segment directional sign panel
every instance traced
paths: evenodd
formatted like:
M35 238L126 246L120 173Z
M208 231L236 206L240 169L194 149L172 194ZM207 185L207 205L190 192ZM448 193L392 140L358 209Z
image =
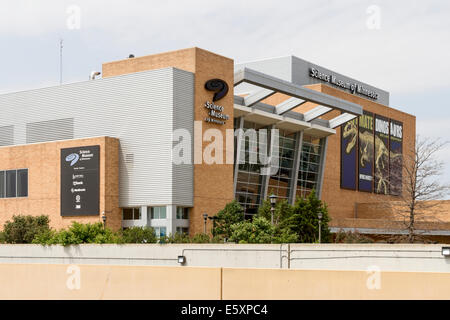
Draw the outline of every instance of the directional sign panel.
M84 216L99 215L99 176L100 170L99 165L100 161L100 146L87 146L61 149L61 188L60 192L61 212L61 216Z

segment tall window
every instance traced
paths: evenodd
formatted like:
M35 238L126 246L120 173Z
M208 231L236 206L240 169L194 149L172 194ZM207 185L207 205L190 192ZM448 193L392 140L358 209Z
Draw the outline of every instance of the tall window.
M279 133L279 168L276 174L272 175L269 180L268 189L268 195L273 194L277 195L279 199L283 199L288 200L289 196L292 177L294 163L295 143L296 145L295 133L289 133L281 131Z
M135 208L124 208L122 209L123 215L123 220L140 220L141 218L141 208L139 207Z
M258 154L261 147L268 149L265 143L256 139L256 144L252 143L248 140L255 139L251 137L251 133L258 133L258 130L264 128L260 125L249 122L244 122L244 134L241 139L241 158L246 160L244 163L239 164L237 176L237 181L235 198L241 205L244 209L246 215L252 215L256 213L260 202L261 187L262 183L261 168L262 166L259 160ZM256 163L250 163L250 159L256 159ZM268 135L270 134L270 130L268 130Z
M148 207L148 214L150 211L150 219L166 219L166 207L164 206L161 206L157 207Z
M323 140L308 135L304 135L301 156L298 178L296 197L307 197L312 190L313 189L317 190L319 186L319 172L321 159Z
M158 238L166 236L166 227L153 227L153 228L155 232L156 237L158 237Z
M17 170L12 170L0 171L0 198L4 198L27 197L28 195L28 169L21 169Z

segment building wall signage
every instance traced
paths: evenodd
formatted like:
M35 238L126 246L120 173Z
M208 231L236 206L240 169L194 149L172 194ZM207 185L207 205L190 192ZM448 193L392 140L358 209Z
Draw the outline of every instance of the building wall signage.
M218 124L222 125L226 123L227 119L228 121L230 116L224 113L224 107L220 105L216 105L214 102L221 99L226 96L229 90L228 86L226 82L220 79L210 79L205 84L205 88L206 90L215 92L212 100L213 102L206 101L204 105L208 112L208 116L205 118L205 122Z
M309 68L309 77L317 79L329 83L335 86L349 91L353 94L357 93L367 97L374 100L377 100L380 94L376 92L359 83L353 83L340 79L339 80L335 74L322 72L316 68Z
M341 130L341 188L356 190L356 184L359 191L372 192L383 194L400 195L402 190L402 170L403 166L402 161L402 141L403 123L398 121L380 116L364 110L364 114L360 116L357 123L353 120L346 123ZM357 170L358 174L355 182L355 171ZM355 155L354 150L358 150Z
M94 146L87 146L61 149L61 153L60 164L61 168L60 177L60 192L61 216L76 216L99 215L99 201L100 193L99 189L100 157L99 153L100 149L99 145Z

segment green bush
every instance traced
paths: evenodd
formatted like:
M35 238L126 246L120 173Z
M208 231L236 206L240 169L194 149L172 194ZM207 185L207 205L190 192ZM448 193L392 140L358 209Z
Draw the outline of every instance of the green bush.
M313 190L306 199L302 198L298 198L294 206L292 215L287 219L281 222L281 228L286 228L298 235L298 241L302 243L314 243L318 242L319 228L319 223L318 214L322 213L321 226L321 242L323 243L330 242L331 234L328 225L330 220L327 207L325 203L318 199L314 190Z
M215 227L213 230L213 236L221 236L225 238L230 238L232 232L231 225L237 223L244 221L244 210L236 200L234 200L226 205L225 208L218 212L216 216L217 216Z
M3 243L5 243L5 235L3 231L0 231L0 244Z
M160 242L163 243L190 243L191 241L190 237L186 234L177 232L177 233L169 235L170 236L165 236L164 239L160 239Z
M279 225L283 221L291 217L293 213L293 207L289 204L287 200L282 200L277 202L274 212L274 225ZM270 200L265 200L258 210L258 216L263 217L267 220L271 222L271 207Z
M157 241L157 237L156 237L154 229L150 227L131 227L121 231L122 242L125 243L156 243Z
M210 243L211 239L210 238L207 234L201 233L197 233L199 234L196 234L191 238L191 242L194 243Z
M74 221L68 230L61 230L57 232L53 231L49 231L39 236L32 242L47 245L56 244L60 244L64 246L88 243L95 243L99 244L112 243L123 243L122 237L107 228L104 228L102 223L86 224L82 224Z
M38 216L26 216L18 215L13 217L12 221L7 221L4 225L3 238L4 236L4 242L8 243L17 244L28 244L32 242L36 235L43 233L49 232L49 217L44 215Z
M257 217L250 221L248 220L233 224L231 227L232 232L230 240L239 243L271 243L275 232L275 227L268 221L263 217Z

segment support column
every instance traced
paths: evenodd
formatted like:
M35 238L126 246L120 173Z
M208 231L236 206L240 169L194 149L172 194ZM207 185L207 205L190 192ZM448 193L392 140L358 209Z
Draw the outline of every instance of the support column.
M321 199L324 176L325 167L327 150L328 141L328 137L323 138L323 139L321 151L321 156L320 161L318 185L317 195L318 199Z
M263 175L261 185L260 205L264 201L262 200L266 200L268 195L268 188L270 177L270 175ZM273 144L273 137L272 132L271 130L275 128L275 125L272 125L267 129L270 130L270 143L268 143L269 147L269 158L272 154ZM267 166L270 168L271 164L271 161ZM270 174L270 169L269 172Z
M244 118L245 117L241 116L238 121L239 121L238 129L240 129L237 137L236 148L235 160L234 167L234 182L233 196L236 197L236 193L237 181L239 166L239 159L241 150L243 131L244 122ZM244 143L244 147L245 149L245 145Z
M293 169L292 177L290 185L290 189L289 202L292 206L295 202L296 198L296 194L298 179L299 169L301 160L301 156L303 141L303 131L296 133L296 143L294 151L295 152L294 157L294 161L292 171Z

